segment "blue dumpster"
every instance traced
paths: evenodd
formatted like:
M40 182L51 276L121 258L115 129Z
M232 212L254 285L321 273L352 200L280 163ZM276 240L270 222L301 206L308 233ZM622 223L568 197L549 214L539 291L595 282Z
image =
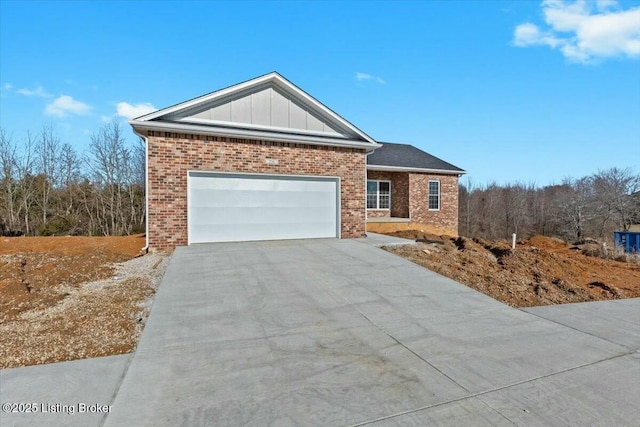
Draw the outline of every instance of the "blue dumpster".
M625 253L629 253L633 254L640 253L640 232L614 232L614 240L616 245L623 248Z

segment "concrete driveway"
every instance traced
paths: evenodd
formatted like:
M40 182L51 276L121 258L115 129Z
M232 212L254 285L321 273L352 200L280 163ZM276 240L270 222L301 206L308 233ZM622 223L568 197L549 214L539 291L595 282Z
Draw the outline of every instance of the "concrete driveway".
M200 245L177 248L163 281L142 339L117 391L110 412L100 420L108 426L272 425L276 426L411 425L523 425L530 426L637 425L640 418L640 299L608 302L592 307L603 309L593 322L580 303L573 305L573 314L543 307L526 311L514 309L375 247L376 239L348 240L314 240Z

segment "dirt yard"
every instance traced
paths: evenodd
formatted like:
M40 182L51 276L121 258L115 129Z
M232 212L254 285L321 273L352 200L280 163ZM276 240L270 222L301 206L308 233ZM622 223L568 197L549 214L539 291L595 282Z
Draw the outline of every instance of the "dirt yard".
M466 285L513 307L523 307L624 298L640 297L640 260L625 256L625 262L585 255L599 251L599 246L592 243L575 246L558 239L537 236L517 244L513 251L508 242L491 242L427 234L415 231L400 231L389 235L427 241L408 246L389 247L385 249Z
M145 237L138 235L125 237L24 237L0 238L0 368L14 367L133 352L146 321L153 297L169 260L166 254L141 255ZM640 261L622 262L584 255L594 250L593 245L574 246L556 239L537 236L518 244L513 252L507 242L492 242L432 235L414 231L402 231L390 234L400 237L427 240L412 246L386 247L389 251L462 283L514 307L522 307L621 298L640 297Z
M141 250L145 243L144 235L121 237L0 237L0 368L6 368L126 353L134 349L149 312L150 305L169 258L166 254L151 254L142 256Z

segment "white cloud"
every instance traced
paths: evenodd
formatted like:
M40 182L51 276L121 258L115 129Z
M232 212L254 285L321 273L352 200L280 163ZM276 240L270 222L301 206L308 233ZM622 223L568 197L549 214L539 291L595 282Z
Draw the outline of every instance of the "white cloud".
M617 1L615 0L596 0L596 7L600 10L605 10L609 8L613 7L617 5Z
M126 102L119 102L117 105L117 115L124 117L130 120L131 119L150 113L157 110L152 104L148 103L142 103L133 105Z
M13 85L9 83L5 83L2 87L2 89L8 91L12 90L13 86Z
M46 106L45 112L46 114L60 117L64 117L70 114L82 115L87 114L91 111L91 107L83 102L75 100L70 96L62 95Z
M541 32L539 28L535 25L530 23L526 23L516 27L514 38L514 44L519 47L524 47L538 44L547 45L555 48L563 42L548 32Z
M52 97L52 95L47 92L40 86L39 86L34 89L33 90L24 88L20 89L19 88L16 92L23 95L28 96L36 96L46 98Z
M381 78L367 73L357 72L355 74L355 79L359 81L374 81L380 84L386 84L386 81Z
M640 6L622 10L618 8L617 2L610 0L600 0L594 3L581 0L569 3L562 0L544 0L542 4L542 10L547 29L542 31L539 26L531 23L526 23L519 25L515 28L513 42L514 46L523 47L539 45L558 49L568 60L576 62L589 63L601 58L622 56L632 58L640 58Z

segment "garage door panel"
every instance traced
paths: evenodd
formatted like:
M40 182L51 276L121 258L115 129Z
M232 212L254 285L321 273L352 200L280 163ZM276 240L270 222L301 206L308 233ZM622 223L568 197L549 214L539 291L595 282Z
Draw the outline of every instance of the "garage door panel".
M325 222L335 225L335 221L327 220L335 213L335 209L307 207L296 207L298 208L284 207L274 208L252 207L238 208L240 207L219 209L218 207L197 207L191 209L190 221L196 224L202 225L213 224L289 224L320 223Z
M211 189L192 189L191 193L193 200L192 207L224 207L233 206L248 207L253 206L257 207L268 206L293 207L302 205L312 207L320 208L327 205L328 200L335 200L335 191L330 190L314 191L251 191L215 190L215 197L208 197L214 194Z
M205 174L197 173L191 175L191 184L192 188L215 189L241 191L247 190L258 191L308 191L314 188L325 187L331 183L335 183L335 180L324 180L311 177L303 177L299 178L295 177L269 178L261 178L257 175L247 176L223 177L219 175L208 176Z
M199 231L198 237L201 240L190 243L221 242L247 241L250 240L283 240L282 235L294 235L296 239L303 238L315 238L315 236L305 236L304 234L309 225L305 224L242 224L242 230L238 230L233 224L226 225L211 225L203 226ZM316 223L316 228L327 227L327 233L333 233L332 224Z
M298 177L255 175L232 175L213 173L191 172L189 176L189 197L188 201L189 243L309 238L338 237L338 228L339 182L337 178L315 177Z

